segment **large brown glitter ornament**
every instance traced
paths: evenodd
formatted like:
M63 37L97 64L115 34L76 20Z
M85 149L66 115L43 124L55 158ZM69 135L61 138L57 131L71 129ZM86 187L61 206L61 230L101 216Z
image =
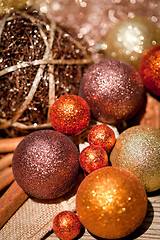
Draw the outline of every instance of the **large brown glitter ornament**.
M9 14L5 14L0 21L0 52L1 50L0 64L0 129L4 129L11 137L13 133L12 129L15 128L21 130L34 130L36 129L50 127L50 124L48 119L50 107L53 103L55 99L64 94L78 94L79 80L81 76L85 65L91 62L91 59L88 54L86 48L83 44L70 29L68 30L64 29L53 21L51 22L41 13L36 10L29 9L22 11L15 11Z
M14 153L12 164L13 169L13 173L17 182L20 186L27 194L37 198L44 199L53 199L58 197L62 195L71 189L76 180L79 168L79 154L77 149L73 142L66 136L58 132L51 130L40 130L32 133L26 136L19 144L16 149Z
M114 239L120 238L126 236L134 231L142 222L146 214L147 206L147 198L145 190L139 179L134 175L128 171L124 169L116 167L105 167L94 171L91 173L83 180L78 189L76 199L76 207L79 219L86 228L93 234L101 238Z
M160 189L160 130L153 127L149 127L140 125L129 128L120 134L112 151L110 157L111 165L119 167L124 168L136 175L141 181L148 192L156 191L156 190Z
M83 76L81 80L80 85L79 95L84 98L87 102L95 119L101 122L111 124L118 124L134 116L134 115L140 108L144 100L144 85L142 80L139 74L133 67L126 63L118 60L112 59L106 59L102 61L89 67L85 74Z

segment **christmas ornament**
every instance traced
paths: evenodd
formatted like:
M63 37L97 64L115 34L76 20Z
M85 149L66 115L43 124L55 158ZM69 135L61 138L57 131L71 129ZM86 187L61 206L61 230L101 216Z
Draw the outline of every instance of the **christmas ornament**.
M140 108L143 102L144 96L144 87L143 82L138 73L133 67L126 63L122 62L118 60L110 59L106 59L96 64L92 65L86 72L81 80L80 85L79 95L85 99L89 105L92 113L95 119L103 123L113 124L117 124L132 117Z
M134 175L127 170L116 167L105 167L95 171L91 173L83 180L78 189L76 200L76 205L78 216L82 224L93 234L101 238L114 239L120 238L126 236L134 231L142 222L146 214L147 206L147 198L145 190L139 179Z
M129 18L119 21L108 33L106 39L107 48L106 49L106 53L107 57L110 57L122 60L132 65L137 69L138 69L140 60L143 54L149 49L159 43L160 43L159 34L160 36L160 30L157 26L156 24L144 17L135 16L134 18Z
M57 237L62 240L71 240L77 237L81 230L81 224L78 217L74 212L68 211L62 211L64 212L60 212L54 219L53 224L53 230Z
M53 199L58 197L70 190L74 183L78 173L79 167L79 154L77 149L73 142L66 136L58 132L51 130L39 130L41 131L36 131L26 136L20 143L15 150L12 163L14 176L17 182L20 186L27 194L37 198L44 199Z
M157 46L147 51L142 58L140 64L140 74L144 82L145 87L152 93L157 96L160 96L160 45Z
M89 124L91 117L90 109L86 101L82 98L76 95L62 95L52 106L50 112L50 120L53 128L58 131L68 135L77 135L84 131L87 127Z
M95 126L89 131L88 136L88 141L90 145L99 145L105 149L106 151L110 151L113 147L115 143L116 140L114 131L108 126L104 124L100 124Z
M83 149L81 153L80 152L79 161L80 165L85 172L89 173L95 170L103 167L108 166L108 156L105 150L100 146L96 145L91 145L93 146L89 146Z
M128 170L137 176L141 181L144 186L148 192L157 191L160 187L160 130L152 127L142 126L140 125L129 128L120 134L112 151L110 157L110 159L112 166L116 166L124 168Z
M71 29L64 29L54 21L50 22L43 14L30 8L25 11L15 11L5 15L0 19L1 31L0 49L1 47L0 70L0 129L4 129L7 133L13 136L17 134L23 133L28 130L34 130L42 128L51 127L49 120L49 114L50 108L54 101L60 96L67 93L72 94L78 94L79 80L82 74L85 64L89 63L91 59L88 54L85 46L77 38L75 34L71 34ZM13 131L14 128L18 131Z

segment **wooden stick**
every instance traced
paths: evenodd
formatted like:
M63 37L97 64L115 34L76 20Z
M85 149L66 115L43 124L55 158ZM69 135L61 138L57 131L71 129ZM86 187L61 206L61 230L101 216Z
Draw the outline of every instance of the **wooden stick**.
M14 138L8 138L0 139L0 153L6 153L13 152L17 146L24 137L18 137Z
M10 187L8 189L3 195L0 199L0 228L2 228L2 227L7 221L16 211L24 202L28 197L28 196L19 186L15 180Z
M6 168L7 167L9 167L12 163L12 161L13 153L10 153L4 156L0 159L0 171Z
M6 187L11 183L14 181L14 177L12 172L12 168L11 167L7 167L7 168L0 172L0 191L4 189Z

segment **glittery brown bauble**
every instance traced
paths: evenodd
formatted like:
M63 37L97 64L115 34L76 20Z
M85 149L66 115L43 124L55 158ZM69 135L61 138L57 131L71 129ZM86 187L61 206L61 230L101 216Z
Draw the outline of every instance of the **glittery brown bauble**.
M114 239L120 238L126 236L134 231L142 222L146 214L147 208L147 198L145 190L139 179L134 175L128 171L124 169L116 167L104 167L93 172L86 176L80 185L77 192L76 201L76 205L78 216L83 225L93 234L101 238Z
M148 192L156 191L156 190L160 189L160 130L152 127L142 126L140 125L129 128L120 134L112 151L110 157L110 159L112 166L116 166L124 168L128 170L137 176L141 181Z
M118 60L109 59L105 59L97 64L95 64L88 69L81 80L80 84L80 88L79 95L85 99L89 105L92 113L95 119L101 122L111 124L117 124L134 116L134 115L140 108L143 102L144 98L144 87L143 82L138 73L133 67L126 63L122 62Z
M62 240L71 240L77 237L81 230L81 224L78 217L74 212L68 211L62 211L54 218L53 225L53 230L57 237Z
M79 168L79 164L78 160L79 154L77 149L73 142L66 136L58 132L51 130L39 130L41 131L36 131L26 136L20 143L15 150L12 163L13 171L14 176L17 182L20 186L27 194L37 198L44 199L53 199L58 197L70 190L74 183L78 173Z
M13 131L11 129L15 128L22 131L24 134L24 130L32 130L49 127L50 125L48 118L50 107L57 98L62 95L67 93L72 94L78 94L79 80L81 76L85 65L91 61L86 49L86 44L78 39L71 29L65 29L60 26L54 21L50 22L46 17L46 16L36 10L27 9L29 10L11 12L10 14L6 14L1 18L0 45L1 56L0 61L0 129L4 129L8 134L12 135Z

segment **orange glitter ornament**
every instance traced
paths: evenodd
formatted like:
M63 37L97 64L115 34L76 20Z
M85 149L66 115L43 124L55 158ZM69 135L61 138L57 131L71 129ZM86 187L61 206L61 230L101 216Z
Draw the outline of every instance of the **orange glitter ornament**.
M81 224L78 217L74 212L68 211L62 211L54 218L53 225L53 230L57 237L62 240L70 240L75 238L76 237L77 237L81 230Z
M104 124L94 126L89 132L88 135L88 141L90 145L99 145L105 149L106 151L110 151L113 147L115 143L116 140L114 132L111 128Z
M79 219L84 226L93 234L101 238L114 239L120 238L126 236L134 231L143 221L146 214L147 208L147 196L144 188L142 184L138 178L134 175L128 171L124 169L116 167L104 167L93 172L88 175L81 183L78 189L76 197L76 207Z
M85 172L89 173L93 171L103 167L108 166L108 156L106 152L101 146L96 145L92 145L83 149L81 153L80 154L79 158L79 162L82 168Z
M65 134L70 135L77 135L84 131L88 126L91 118L91 114L90 109L86 101L82 98L76 95L64 95L59 98L55 102L52 106L50 112L50 120L53 128L58 131Z
M155 47L146 52L143 57L140 63L140 74L144 82L145 87L152 93L157 96L160 96L160 45L159 45Z

